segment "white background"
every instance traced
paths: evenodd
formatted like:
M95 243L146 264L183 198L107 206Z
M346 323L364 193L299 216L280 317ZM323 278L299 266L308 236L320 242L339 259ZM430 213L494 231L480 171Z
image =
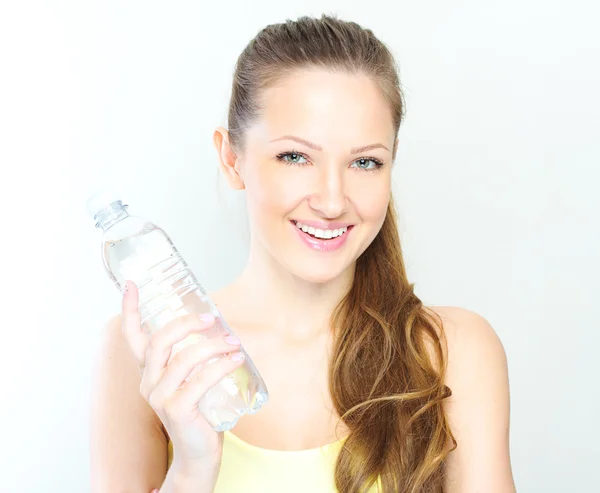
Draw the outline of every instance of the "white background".
M3 318L0 343L0 490L9 493L89 491L88 419L91 363L103 323L120 309L120 296L103 272L99 255L100 232L85 214L84 202L97 184L118 184L132 212L149 218L165 228L208 291L229 281L243 267L248 239L242 195L226 190L225 179L219 181L211 131L226 122L233 66L244 45L265 25L301 15L333 13L372 29L392 50L399 62L407 105L394 176L404 250L411 280L425 303L457 305L479 312L490 321L503 341L508 356L511 388L511 451L516 485L520 492L587 492L597 489L600 454L598 369L600 213L598 185L600 114L597 20L600 12L596 2L532 0L376 1L230 2L76 1L5 1L0 9L0 188L2 281L0 285Z

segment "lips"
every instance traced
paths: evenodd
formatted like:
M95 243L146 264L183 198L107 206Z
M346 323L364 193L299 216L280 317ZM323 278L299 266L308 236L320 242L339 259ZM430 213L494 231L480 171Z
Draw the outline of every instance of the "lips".
M335 230L332 226L325 228L326 227L315 226L297 221L295 221L295 226L299 229L313 237L321 239L326 240L332 239L346 233L348 226L340 227L336 227Z
M295 219L291 221L296 225L299 223L317 229L323 229L321 230L329 229L331 230L345 228L352 226L352 224L350 223L335 221L327 222L321 221L305 220L299 219Z
M348 237L353 229L353 225L345 225L340 228L330 229L327 228L323 229L315 227L299 221L291 221L290 224L295 231L298 238L308 247L314 251L323 252L333 252L341 248L346 242ZM314 235L325 236L324 238L320 238ZM311 223L314 224L323 224L321 223ZM334 226L339 226L340 223Z

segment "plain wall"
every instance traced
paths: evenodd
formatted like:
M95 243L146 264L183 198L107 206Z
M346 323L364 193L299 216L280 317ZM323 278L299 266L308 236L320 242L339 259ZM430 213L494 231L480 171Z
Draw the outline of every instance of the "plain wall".
M242 193L227 191L224 178L219 181L212 132L217 125L225 125L234 64L243 47L265 25L306 14L334 13L372 29L396 54L408 106L393 177L409 279L426 304L462 306L486 316L502 339L508 356L511 390L511 452L515 480L520 493L587 492L597 487L600 435L597 424L600 411L597 362L599 335L599 132L598 3L542 0L391 2L306 1L296 4L277 1L231 2L70 1L4 2L0 8L0 209L2 216L2 323L0 346L0 491L25 493L89 491L88 423L91 364L104 323L120 310L120 296L103 271L99 254L100 232L85 212L85 201L100 183L120 186L131 212L151 219L166 230L209 292L231 280L244 264L248 239Z

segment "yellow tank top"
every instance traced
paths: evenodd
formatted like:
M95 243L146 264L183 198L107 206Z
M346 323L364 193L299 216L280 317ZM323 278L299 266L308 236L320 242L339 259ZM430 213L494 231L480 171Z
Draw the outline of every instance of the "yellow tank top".
M337 493L334 483L334 471L335 461L344 439L318 448L296 451L284 451L264 449L248 444L229 431L225 431L221 467L214 493ZM173 456L172 442L169 441L168 464L170 468ZM373 486L368 493L378 493L377 487Z

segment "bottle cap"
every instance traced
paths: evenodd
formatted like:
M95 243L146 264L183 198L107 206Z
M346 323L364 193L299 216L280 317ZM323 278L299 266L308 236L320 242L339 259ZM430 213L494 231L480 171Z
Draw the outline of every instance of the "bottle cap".
M90 196L86 203L86 209L88 214L95 220L98 213L114 204L116 205L122 202L121 194L113 188L105 187L98 190ZM122 204L124 208L128 205Z

